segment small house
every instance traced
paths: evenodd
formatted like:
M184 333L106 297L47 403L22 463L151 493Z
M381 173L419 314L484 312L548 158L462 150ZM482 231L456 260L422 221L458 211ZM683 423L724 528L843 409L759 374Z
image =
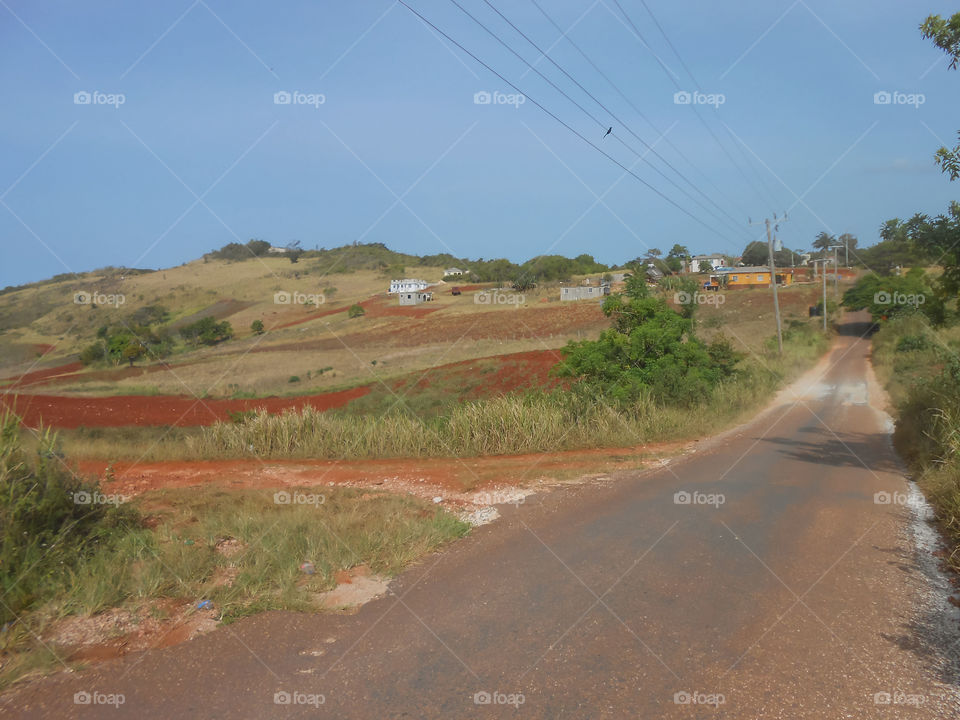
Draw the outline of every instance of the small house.
M398 293L399 305L416 305L425 302L433 301L433 292L411 291Z
M771 279L769 267L765 266L753 266L751 267L725 268L718 272L723 278L725 287L729 288L748 287L770 287ZM776 270L776 281L778 285L791 285L794 281L794 274L792 268L781 268Z
M724 256L719 254L712 254L708 255L700 255L694 256L690 259L688 264L689 272L694 273L713 271L725 265L725 260Z
M443 278L462 276L466 271L455 267L451 267L446 269L443 274Z
M575 287L561 287L560 301L570 301L592 299L601 299L610 294L610 285L605 283L598 286L586 285Z
M388 294L403 293L416 293L425 289L430 285L426 281L419 279L391 280Z

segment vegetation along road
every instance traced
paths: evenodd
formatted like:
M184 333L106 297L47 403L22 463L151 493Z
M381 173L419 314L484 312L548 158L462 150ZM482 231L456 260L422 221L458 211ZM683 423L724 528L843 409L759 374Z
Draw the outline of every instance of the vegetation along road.
M22 717L92 717L105 708L74 704L75 693L123 694L124 702L109 717L319 717L357 718L444 717L650 717L787 718L960 717L955 690L944 681L953 666L952 638L937 628L950 611L939 573L919 549L927 528L890 442L884 395L872 376L866 313L849 314L830 354L754 420L704 443L698 451L654 471L629 473L600 487L579 485L529 500L440 555L430 556L392 582L389 593L348 616L269 612L228 625L186 644L120 659L74 674L61 674L24 686L3 698L3 711Z

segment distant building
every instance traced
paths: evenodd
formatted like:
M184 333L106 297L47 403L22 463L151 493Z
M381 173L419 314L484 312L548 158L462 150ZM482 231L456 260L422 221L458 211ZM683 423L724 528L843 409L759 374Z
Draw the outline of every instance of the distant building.
M658 268L652 264L648 264L647 268L645 272L647 281L649 283L656 283L664 277L664 273Z
M391 280L388 294L403 293L407 293L411 292L415 293L423 290L430 285L426 281L418 279L404 279L400 280Z
M467 271L454 267L452 267L445 270L443 274L443 278L455 276L459 276L463 275Z
M754 266L750 267L724 268L718 271L717 277L726 288L751 287L769 287L771 283L770 271L768 266ZM791 268L781 268L776 271L776 281L778 285L791 285L794 281L794 274Z
M271 246L268 250L268 254L284 254L289 252L289 248L283 247L275 247Z
M715 254L710 255L698 255L691 258L688 264L689 272L694 273L711 270L715 270L721 267L726 263L723 255Z
M576 287L561 287L560 301L569 301L595 299L601 299L610 294L610 286L607 284L602 284L598 286L590 285L584 285Z
M433 301L433 292L411 291L398 293L399 305L416 305L425 302Z

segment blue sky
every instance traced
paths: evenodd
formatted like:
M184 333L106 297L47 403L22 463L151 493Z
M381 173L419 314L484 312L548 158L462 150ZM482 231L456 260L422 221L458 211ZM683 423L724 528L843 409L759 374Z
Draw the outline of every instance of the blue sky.
M490 2L604 105L598 105L480 0L456 1L590 113L592 120L448 0L406 0L413 8L520 88L528 99L521 104L476 104L474 94L517 91L429 28L404 6L391 0L268 3L213 0L148 3L3 0L0 4L0 80L6 101L0 121L0 287L103 266L163 267L179 264L232 241L260 237L280 246L296 239L305 247L331 247L361 240L413 253L523 260L542 253L592 254L603 262L620 262L680 242L695 252L737 253L761 232L746 222L790 210L779 236L789 248L808 248L818 231L853 232L868 246L884 219L942 211L957 192L931 161L936 148L953 140L960 125L960 77L916 28L928 13L950 14L955 8L945 2L778 0L707 1L619 0L640 38L613 0L536 0L628 100L629 104L528 0ZM676 91L723 95L720 106L676 104ZM874 94L882 91L922 96L923 104L875 104ZM669 202L599 152L599 148L673 201ZM535 100L596 146L592 147L534 104ZM277 92L298 92L300 103L276 104ZM91 104L76 104L75 93L96 93Z

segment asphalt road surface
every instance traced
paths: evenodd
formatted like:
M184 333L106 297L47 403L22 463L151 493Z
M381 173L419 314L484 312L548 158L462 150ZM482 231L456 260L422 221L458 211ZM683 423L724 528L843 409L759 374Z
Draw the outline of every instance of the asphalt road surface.
M815 379L753 420L654 472L630 473L533 497L443 553L429 557L392 583L390 593L351 615L262 614L178 646L128 657L30 684L0 700L4 717L213 718L843 718L960 717L956 691L956 615L944 599L929 548L918 548L925 534L902 467L891 447L882 396L869 371L866 323L848 322ZM76 704L75 693L90 693L91 704ZM122 694L123 705L101 704Z

